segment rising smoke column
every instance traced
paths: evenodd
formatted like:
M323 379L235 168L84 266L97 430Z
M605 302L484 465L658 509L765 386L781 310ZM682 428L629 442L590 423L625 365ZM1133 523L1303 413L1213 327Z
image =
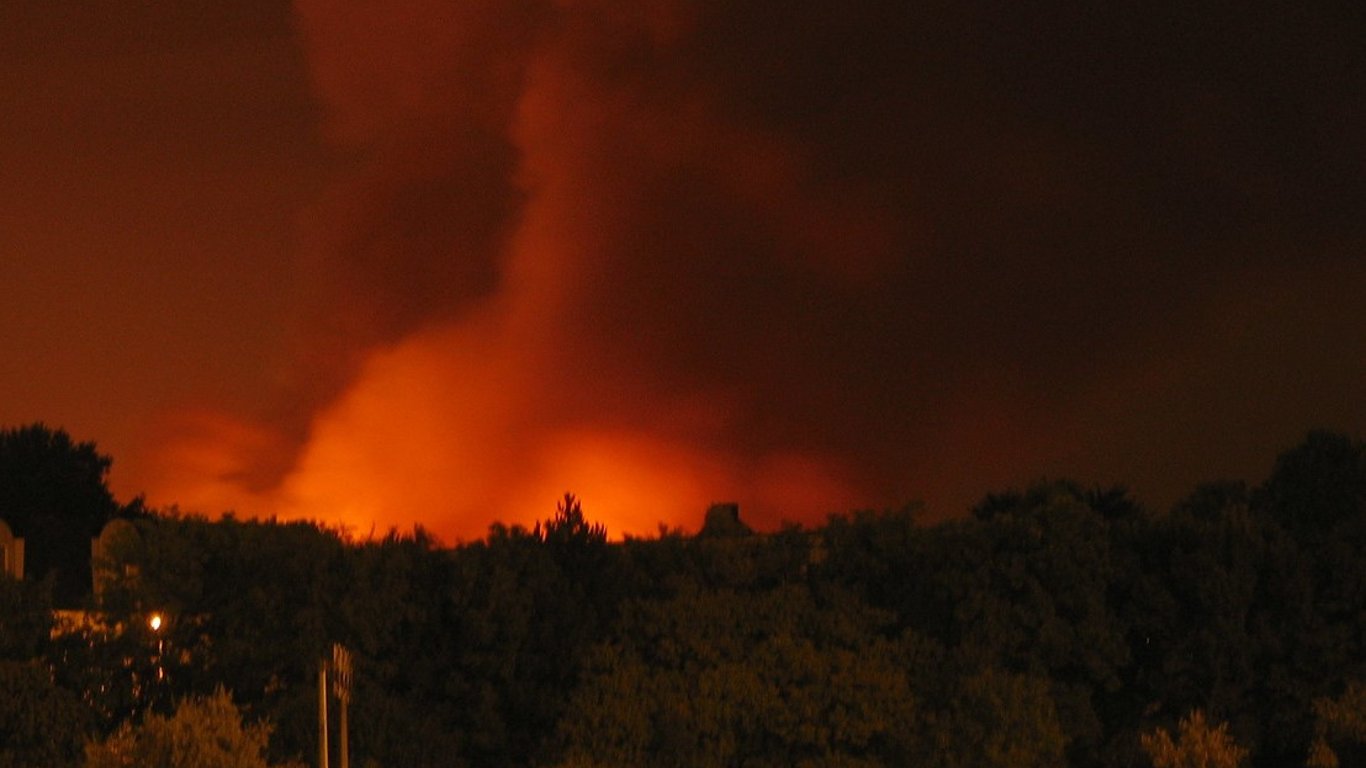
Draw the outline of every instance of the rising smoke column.
M650 531L657 521L693 526L708 500L735 499L757 524L927 497L936 515L957 514L980 493L1051 471L1115 470L1132 456L1155 452L1151 426L1213 414L1211 430L1252 418L1294 421L1313 409L1228 407L1218 394L1249 371L1243 362L1214 377L1201 368L1229 339L1216 317L1248 311L1223 285L1278 269L1291 253L1296 265L1278 285L1362 283L1363 270L1347 261L1361 235L1341 195L1362 165L1344 126L1360 123L1308 84L1323 74L1247 22L1185 14L1181 37L1153 46L1170 24L1160 15L894 3L462 2L299 0L295 9L330 140L353 164L307 218L301 268L314 295L301 314L294 394L284 408L301 426L275 443L245 429L229 445L290 444L283 472L248 489L264 510L343 521L360 529L421 521L447 536L477 537L489 521L530 522L570 489L616 531ZM1302 103L1302 114L1335 117L1274 126L1256 119L1270 98ZM1318 305L1289 320L1310 336L1332 326ZM1350 35L1338 31L1315 50L1350 51ZM230 487L235 459L210 456ZM1258 87L1220 87L1243 77Z
M713 498L741 498L772 514L820 514L854 502L848 469L801 434L772 436L754 424L757 387L779 392L808 341L776 334L809 312L802 299L823 292L825 280L865 281L888 245L876 217L803 188L815 186L800 152L780 136L735 123L713 105L703 85L680 80L693 21L669 5L526 7L472 4L444 24L433 23L434 8L376 12L383 18L338 20L330 8L300 6L321 86L338 113L335 131L342 139L374 147L370 183L355 182L339 207L346 219L316 251L365 287L357 332L366 356L349 386L316 420L298 465L282 486L282 508L298 515L330 510L355 524L410 515L439 520L438 528L476 536L491 519L529 523L564 489L576 490L616 531L649 531L658 522L691 522ZM474 224L454 229L478 238L430 240L444 232L447 217ZM371 60L351 53L359 29ZM385 29L404 20L419 28Z

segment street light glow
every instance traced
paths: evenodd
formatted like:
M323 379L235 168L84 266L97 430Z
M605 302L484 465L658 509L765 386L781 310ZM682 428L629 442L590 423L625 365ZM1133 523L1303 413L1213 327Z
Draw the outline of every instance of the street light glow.
M160 613L153 613L150 617L148 623L151 630L155 632L159 631L162 625L163 621L162 617Z

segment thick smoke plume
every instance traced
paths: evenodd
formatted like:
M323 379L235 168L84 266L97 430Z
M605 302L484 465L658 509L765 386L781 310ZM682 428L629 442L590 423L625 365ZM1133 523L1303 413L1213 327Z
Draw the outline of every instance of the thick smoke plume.
M1364 288L1361 263L1361 118L1326 82L1354 48L1349 34L1314 27L1316 57L1306 57L1240 19L1131 17L1121 9L1066 10L908 3L428 0L296 0L297 20L331 143L354 162L305 221L301 266L316 299L300 311L293 396L269 430L195 418L206 439L168 451L187 470L165 494L183 501L338 521L361 530L420 522L448 538L479 536L492 520L526 523L545 515L566 489L615 532L650 532L658 522L694 526L708 501L737 500L755 525L925 498L935 515L958 514L977 494L1052 471L1096 473L1090 480L1191 480L1222 469L1153 458L1153 448L1193 422L1215 442L1241 419L1271 420L1287 442L1310 420L1340 417L1312 396L1271 409L1275 394L1232 403L1220 393L1257 365L1235 358L1209 373L1206 362L1239 340L1274 355L1276 334L1220 319L1254 314L1248 301L1275 307L1307 337L1343 331L1362 350L1362 302L1335 314L1294 287ZM1359 367L1319 385L1328 394L1361 382ZM1187 33L1159 50L1149 43L1174 22ZM1270 108L1305 115L1274 126L1257 118Z

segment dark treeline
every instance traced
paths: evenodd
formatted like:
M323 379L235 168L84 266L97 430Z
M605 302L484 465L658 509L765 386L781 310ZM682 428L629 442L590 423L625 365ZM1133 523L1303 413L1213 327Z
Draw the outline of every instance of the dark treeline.
M129 512L131 531L95 571L107 578L99 603L101 623L51 634L51 581L0 582L0 672L9 703L0 705L0 765L81 765L81 745L192 697L226 688L248 721L272 724L268 753L274 762L311 761L316 752L317 670L332 643L344 643L356 657L350 745L357 766L1149 766L1141 738L1196 712L1223 724L1254 766L1324 765L1330 752L1345 766L1364 764L1360 687L1366 671L1366 444L1335 433L1314 433L1279 459L1265 482L1206 484L1166 512L1146 511L1123 490L1054 482L987 497L964 519L926 526L913 509L833 515L823 526L750 535L742 526L611 543L571 496L535 528L494 526L483 540L444 549L423 532L358 542L314 525ZM145 626L151 610L167 617L159 633Z

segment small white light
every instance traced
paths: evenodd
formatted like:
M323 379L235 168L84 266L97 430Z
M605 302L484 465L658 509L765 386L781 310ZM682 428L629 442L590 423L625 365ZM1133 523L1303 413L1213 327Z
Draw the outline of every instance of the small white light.
M155 613L150 616L148 624L152 631L159 631L163 622L161 614Z

